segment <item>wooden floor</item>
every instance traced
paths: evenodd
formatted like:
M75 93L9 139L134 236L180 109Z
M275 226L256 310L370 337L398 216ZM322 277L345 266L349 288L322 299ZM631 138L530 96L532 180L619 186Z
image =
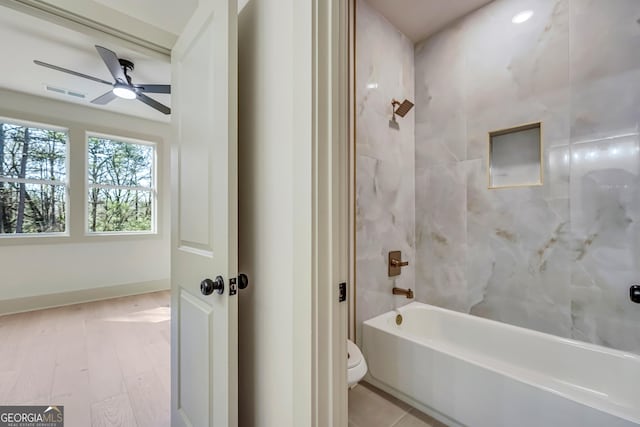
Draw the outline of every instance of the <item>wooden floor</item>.
M0 317L0 404L51 404L64 405L65 427L103 427L111 426L134 427L161 427L170 425L170 295L167 291Z

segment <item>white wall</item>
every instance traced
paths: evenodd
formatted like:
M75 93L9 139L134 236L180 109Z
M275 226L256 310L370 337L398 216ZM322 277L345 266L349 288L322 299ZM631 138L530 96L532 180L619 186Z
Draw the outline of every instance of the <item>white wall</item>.
M69 208L71 236L65 237L27 237L11 239L0 238L0 312L19 310L21 305L25 307L62 304L77 301L165 288L169 287L170 246L169 219L169 197L168 172L169 150L169 125L103 111L96 109L0 89L0 116L66 127L70 129L70 166L69 175L71 191ZM157 143L158 163L158 235L138 236L84 236L84 156L85 132L89 131L153 141ZM25 297L36 297L67 292L68 298L33 298L25 303Z
M311 1L250 0L241 6L239 16L239 270L248 274L250 279L249 288L240 292L239 321L239 366L240 426L282 426L311 425L311 306L297 303L311 296L311 172L311 101L312 82L311 67Z

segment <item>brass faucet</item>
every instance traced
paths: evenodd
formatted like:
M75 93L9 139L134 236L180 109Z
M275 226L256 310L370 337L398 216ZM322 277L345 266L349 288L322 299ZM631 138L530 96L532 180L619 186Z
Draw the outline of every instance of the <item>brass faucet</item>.
M412 299L414 298L414 294L412 290L410 289L406 289L394 287L392 290L393 295L401 295L406 296L407 299Z

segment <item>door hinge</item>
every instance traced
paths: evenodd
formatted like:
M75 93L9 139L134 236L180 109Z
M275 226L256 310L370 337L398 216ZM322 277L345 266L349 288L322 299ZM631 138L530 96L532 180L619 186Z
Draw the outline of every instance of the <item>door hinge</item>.
M339 302L342 302L346 301L347 295L347 290L346 283L344 282L339 284Z

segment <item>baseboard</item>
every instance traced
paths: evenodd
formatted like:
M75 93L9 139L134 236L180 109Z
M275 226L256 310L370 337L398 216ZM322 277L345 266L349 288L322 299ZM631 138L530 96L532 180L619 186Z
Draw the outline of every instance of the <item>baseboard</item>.
M0 315L4 315L82 303L119 297L135 295L165 290L170 289L170 282L168 278L163 280L157 280L80 290L58 293L10 299L0 300Z

